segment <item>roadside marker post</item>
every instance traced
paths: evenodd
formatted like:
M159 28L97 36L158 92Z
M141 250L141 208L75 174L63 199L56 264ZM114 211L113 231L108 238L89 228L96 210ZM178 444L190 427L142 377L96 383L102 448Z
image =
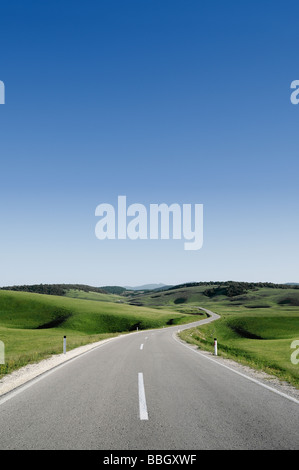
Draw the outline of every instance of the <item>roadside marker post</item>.
M217 338L214 338L214 354L216 357L218 352L217 349Z
M66 336L64 336L63 343L63 353L66 354Z

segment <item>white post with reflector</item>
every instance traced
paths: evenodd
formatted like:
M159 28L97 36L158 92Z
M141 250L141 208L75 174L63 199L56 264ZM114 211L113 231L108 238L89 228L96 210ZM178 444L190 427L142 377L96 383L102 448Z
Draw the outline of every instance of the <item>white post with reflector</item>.
M214 338L214 354L216 357L218 352L217 349L217 338Z
M66 336L64 336L63 343L63 353L66 354Z

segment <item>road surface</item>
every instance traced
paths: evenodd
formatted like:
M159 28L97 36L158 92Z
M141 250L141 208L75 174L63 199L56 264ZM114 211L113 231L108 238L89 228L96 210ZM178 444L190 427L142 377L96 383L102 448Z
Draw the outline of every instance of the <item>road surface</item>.
M299 449L298 427L299 421L299 404L270 390L195 352L176 339L177 326L158 330L142 331L120 337L68 362L45 374L30 384L0 398L0 449L53 449L158 450L245 449ZM213 314L209 320L216 318Z

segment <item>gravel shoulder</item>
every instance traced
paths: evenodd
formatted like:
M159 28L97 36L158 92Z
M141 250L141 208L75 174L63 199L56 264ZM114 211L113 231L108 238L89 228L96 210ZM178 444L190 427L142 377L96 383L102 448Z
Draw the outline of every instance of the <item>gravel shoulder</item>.
M272 388L277 390L282 393L286 394L295 399L299 401L299 389L298 389L287 382L279 380L276 376L271 375L263 371L257 370L245 365L239 363L231 359L220 357L222 356L215 356L213 353L200 349L195 345L183 341L177 334L176 339L195 351L199 351L201 355L208 357L212 359L216 362L224 365L238 372L254 379Z
M37 363L29 364L7 375L3 376L0 380L0 397L4 395L34 379L40 375L70 360L104 344L122 337L127 336L127 334L119 334L121 335L86 345L68 351L64 354L54 355ZM298 400L299 400L299 390L288 383L281 381L276 377L241 364L230 359L224 358L219 356L215 357L212 353L199 349L194 345L189 344L182 340L176 335L176 339L182 343L188 345L188 347L198 351L205 356L211 357L216 361L225 365L241 373L249 376ZM200 308L210 315L208 318L199 322L206 323L217 320L220 316L206 309ZM195 325L191 324L178 327L181 329L189 328ZM128 334L138 334L135 331ZM173 327L169 329L175 329Z
M54 355L48 358L36 363L29 364L7 375L3 376L0 380L0 397L21 386L40 375L59 365L102 345L107 342L112 341L124 335L120 335L118 336L81 346L61 354Z

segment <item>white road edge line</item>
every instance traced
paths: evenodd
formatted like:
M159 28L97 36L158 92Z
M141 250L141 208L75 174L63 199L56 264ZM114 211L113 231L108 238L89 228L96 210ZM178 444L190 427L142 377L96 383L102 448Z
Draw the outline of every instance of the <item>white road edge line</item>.
M225 365L210 357L205 355L180 341L175 337L175 333L173 333L172 337L180 344L185 347L197 354L213 362L218 365L227 369L261 386L299 405L299 401L295 398L271 387L261 382L260 381L240 372L235 370L229 366Z
M139 334L135 331L130 333L124 334L104 340L102 344L97 345L86 351L80 353L50 368L30 379L26 381L22 384L6 392L0 396L0 406L17 395L21 393L41 380L45 378L49 375L63 367L73 361L80 358L85 355L114 341L119 340L122 338L126 338L132 335ZM149 329L148 333L153 330ZM190 324L190 328L191 328L193 324ZM151 335L155 335L152 332Z
M141 350L143 350L143 346L145 345L141 344L140 349Z
M138 373L138 381L139 401L139 408L140 420L148 420L148 415L146 403L145 392L144 386L143 373Z
M72 357L61 363L45 371L33 378L0 396L0 405L1 405L30 387L42 380L48 376L61 368L82 357L92 352L109 344L115 340L126 337L128 335L119 336L110 338L107 341L77 355Z

